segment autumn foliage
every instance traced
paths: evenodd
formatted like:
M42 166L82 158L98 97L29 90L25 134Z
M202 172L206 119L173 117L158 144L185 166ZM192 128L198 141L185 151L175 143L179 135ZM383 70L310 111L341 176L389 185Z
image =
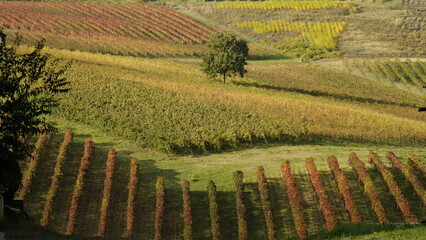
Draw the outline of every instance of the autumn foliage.
M342 197L345 203L345 207L349 214L352 223L358 223L362 220L360 215L357 209L355 201L353 199L351 192L349 183L346 178L339 166L338 163L337 158L334 156L330 156L327 161L337 183L340 194Z
M409 222L416 222L418 221L416 217L411 210L409 205L397 183L394 179L392 174L380 160L377 154L371 151L368 158L369 162L374 164L376 168L379 172L384 180L390 193L394 198L406 221Z
M188 181L184 180L182 184L182 189L183 209L184 224L183 235L183 239L186 240L192 240L192 223L193 225L192 218L192 214L190 196L190 188L189 190L190 185Z
M246 208L243 202L243 172L239 171L237 171L233 173L233 178L235 190L236 202L237 215L238 233L238 239L241 240L247 240L248 238L248 232L246 218Z
M63 141L60 147L58 155L56 159L56 163L54 169L54 173L52 179L51 185L47 194L46 198L46 202L43 209L41 213L42 217L40 221L40 225L44 227L48 225L49 221L49 217L53 209L54 205L54 200L57 192L59 188L59 181L62 174L62 168L67 157L70 146L73 140L73 134L71 130L66 130Z
M221 240L222 238L221 231L220 233L219 217L217 199L217 193L216 186L213 181L209 181L209 183L207 189L209 201L209 210L211 223L211 227L212 239L215 240Z
M349 159L349 164L352 166L362 182L364 186L364 190L368 197L371 203L371 205L377 217L380 222L388 222L384 209L382 204L377 190L373 183L373 182L368 173L363 162L359 159L355 153L352 153Z
M164 203L165 195L164 182L164 178L162 177L158 177L156 184L156 206L155 213L154 234L154 240L160 240L162 235L162 230L164 218Z
M301 202L301 198L298 191L294 178L291 172L290 162L286 160L281 166L281 172L285 182L292 212L297 235L301 239L306 239L308 236L306 221L304 220L303 209Z
M97 235L100 236L105 236L106 226L107 217L107 213L111 196L111 192L116 163L117 152L114 148L110 148L108 154L108 156L106 164L105 174L104 185L103 194L100 212L100 219L98 227L98 231Z
M395 155L394 153L390 152L388 152L386 156L391 163L394 167L401 171L405 178L410 182L418 196L420 197L424 206L426 206L426 192L424 188L417 178L411 171L409 167L401 162Z
M39 165L40 157L41 154L45 149L47 145L50 135L45 133L44 134L40 134L40 135L36 143L34 152L31 154L30 158L30 162L28 167L23 177L22 182L22 187L19 192L18 194L18 198L22 200L25 200L26 196L29 191L38 166Z
M306 168L310 176L310 180L313 187L319 200L321 210L325 218L327 231L329 231L333 230L337 223L333 208L328 199L327 194L325 189L322 185L319 173L314 162L312 158L308 158L307 160L306 158Z
M416 168L423 173L424 176L426 176L426 164L419 159L415 154L409 154L408 161L412 163L415 168Z
M263 166L258 166L256 175L257 177L258 187L260 194L262 206L265 218L266 225L268 234L268 239L271 240L276 239L276 235L271 206L271 203L269 199L269 192Z
M94 147L93 141L89 139L85 143L83 156L81 159L80 165L71 201L71 205L69 210L69 214L66 232L69 235L74 233L77 215L79 210L79 206L83 192L83 190L85 183L85 178L87 174L90 162Z
M126 229L124 234L122 235L125 237L131 237L133 232L134 222L135 199L136 198L138 179L138 175L139 167L138 160L132 157L131 162L130 173L130 177L129 182L127 187L128 189L127 212L126 213Z

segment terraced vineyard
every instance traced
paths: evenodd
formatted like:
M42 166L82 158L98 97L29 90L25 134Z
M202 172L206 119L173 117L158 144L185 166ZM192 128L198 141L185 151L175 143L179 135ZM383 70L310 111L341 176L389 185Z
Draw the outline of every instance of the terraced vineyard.
M309 158L305 161L306 171L301 171L299 164L301 159L266 168L258 165L255 177L239 171L233 173L234 188L231 175L217 186L208 179L197 182L176 179L163 170L156 169L148 159L134 160L121 152L90 140L84 141L85 136L67 130L62 142L61 135L50 136L46 146L38 145L35 151L42 152L40 164L33 170L34 182L28 186L29 191L26 201L27 210L47 227L58 232L88 236L133 237L137 239L182 239L210 239L220 239L251 238L259 239L296 238L304 239L311 236L331 231L339 224L353 222L415 222L426 217L424 194L425 176L413 166L419 162L403 162L390 151L384 157L370 151L368 158L371 165L366 165L367 159L362 160L353 152L347 161L332 156L328 158L328 167L320 160ZM204 190L191 190L191 183L199 186L204 184ZM48 186L55 186L56 191L49 190ZM68 167L62 169L59 162ZM222 186L226 181L231 186ZM386 157L392 165L386 164ZM418 158L411 153L410 158ZM46 139L43 134L39 139Z
M212 35L213 30L179 13L163 7L157 7L147 4L128 4L94 3L50 2L4 2L0 2L0 25L12 32L18 30L23 32L27 42L43 37L47 39L47 46L51 47L127 55L144 56L167 55L197 55L203 51L201 44Z

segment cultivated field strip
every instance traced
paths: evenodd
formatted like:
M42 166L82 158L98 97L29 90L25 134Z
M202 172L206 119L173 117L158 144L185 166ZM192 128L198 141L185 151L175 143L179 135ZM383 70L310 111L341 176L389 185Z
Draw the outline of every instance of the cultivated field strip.
M237 23L237 26L241 28L247 28L251 29L255 32L261 34L280 32L298 33L300 36L292 37L287 37L285 41L306 42L314 47L323 48L330 50L334 50L336 47L338 35L342 32L346 23L344 22L293 22L282 20L275 20L273 21L263 22L255 21L247 22L243 22Z
M87 53L54 50L48 51L56 56L76 60L65 76L72 81L73 91L64 95L60 106L54 111L55 115L96 126L101 130L130 139L140 145L167 152L188 152L221 151L225 149L238 147L248 143L292 142L311 137L315 141L327 138L348 140L358 142L367 141L378 143L408 145L421 144L425 141L423 137L426 131L424 115L417 114L417 106L425 99L419 95L378 82L344 73L337 73L323 68L298 64L280 64L272 67L256 66L251 67L253 83L247 83L247 87L231 85L223 86L208 81L197 68L195 63L185 63L178 61L156 59L152 60ZM125 122L122 116L127 116Z
M200 43L206 39L212 32L212 30L185 16L163 7L156 7L146 4L119 4L89 3L41 2L37 3L17 2L4 2L0 4L0 14L4 17L0 20L2 25L10 28L54 33L64 35L72 35L103 39L112 37L164 41L169 41L181 43Z
M103 3L41 2L1 2L0 7L0 23L10 34L17 30L24 34L24 43L30 43L43 38L47 39L46 45L50 47L125 55L142 56L175 55L198 55L205 49L200 45L215 31L190 18L164 7L157 7L147 4L139 4L133 3L125 4Z
M102 218L106 221L104 236L121 237L127 228L135 239L153 238L158 239L226 239L230 237L239 239L256 238L303 238L332 230L337 225L348 222L374 222L378 221L403 222L416 222L426 216L424 209L418 206L419 200L416 196L408 193L412 183L424 188L424 182L407 182L401 174L394 174L396 169L402 169L407 176L415 176L422 180L424 178L419 171L404 170L409 165L402 165L394 154L388 152L387 157L396 166L386 165L378 161L378 154L371 153L369 157L371 164L366 165L367 159L359 159L354 152L349 158L358 173L352 176L353 172L348 168L340 168L337 157L329 157L330 170L323 162L321 167L317 169L311 157L306 160L306 171L292 170L290 161L274 169L269 168L267 173L282 173L281 177L268 178L262 166L257 167L257 176L249 176L255 182L243 180L243 172L237 171L228 180L234 179L235 191L218 191L213 181L207 183L204 191L190 189L190 181L180 181L165 170L158 171L150 161L132 159L125 154L120 157L120 150L116 153L101 144L86 142L86 154L81 158L83 147L82 137L75 133L76 142L70 143L70 151L62 152L67 167L59 182L58 197L53 198L54 208L48 225L50 229L60 232L66 231L65 226L69 219L55 216L68 214L70 200L64 199L61 194L71 196L69 187L65 183L74 182L78 187L83 182L71 181L70 171L85 183L84 187L73 194L82 198L77 207L75 230L68 232L84 236L102 235L97 230ZM41 155L43 165L37 166L52 174L34 175L38 186L50 186L52 179L46 176L52 175L59 147L62 139L58 135L54 135L47 151ZM40 202L40 196L45 191L38 189L29 192L25 205L38 222L44 207ZM80 149L81 167L74 163L76 155L72 153L72 149ZM109 207L105 208L104 202L109 188L111 197ZM116 156L117 161L113 172L110 164ZM134 211L134 226L128 221ZM336 216L352 214L352 220L348 217ZM355 208L359 217L352 212L351 208ZM382 207L374 201L384 202ZM375 216L368 216L375 209ZM81 173L85 168L88 176ZM129 187L134 190L129 196ZM362 202L368 195L370 200ZM156 179L153 174L161 174ZM345 188L337 185L350 185ZM387 181L376 181L383 178ZM150 193L142 197L146 191ZM332 200L339 197L340 201ZM94 152L90 153L94 145ZM361 186L358 179L362 180ZM105 167L106 161L109 167Z
M421 87L426 84L426 62L419 60L414 60L408 59L402 60L397 58L395 59L367 59L353 60L352 64L348 63L349 69L355 69L361 72L365 76L372 76L379 79L386 79L392 82L397 82L405 84L409 84Z
M347 2L339 1L296 1L273 1L251 2L238 2L240 1L232 2L225 2L215 5L215 8L222 9L226 8L245 9L256 9L269 10L281 9L304 10L309 10L329 8L347 8L351 13L356 11L356 7Z

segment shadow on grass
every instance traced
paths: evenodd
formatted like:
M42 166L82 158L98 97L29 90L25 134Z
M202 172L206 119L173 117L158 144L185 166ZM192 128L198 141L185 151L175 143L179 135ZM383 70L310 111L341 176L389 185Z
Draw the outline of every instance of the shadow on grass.
M360 224L346 224L349 220L341 197L331 172L324 169L319 171L323 185L326 189L328 197L340 224L332 232L325 234L325 221L321 211L317 197L311 185L309 177L304 171L293 173L302 203L304 218L307 225L309 234L314 239L323 239L327 237L349 235L360 235L378 231L386 231L394 229L399 225L385 224L367 224L376 221L370 202L365 196L363 186L359 182L355 173L344 170L350 184L352 193L364 223ZM148 158L139 160L140 167L135 209L134 237L140 239L152 239L154 234L154 227L156 196L155 188L157 177L162 176L165 180L165 211L163 227L163 239L181 239L183 232L183 215L182 196L180 172L172 169L161 169L156 165L157 161L153 159ZM77 233L82 236L94 236L98 227L105 172L105 164L110 143L95 144L95 149L81 203L81 207L77 222ZM126 225L126 217L129 174L132 151L119 151L112 189L107 221L107 237L121 238ZM81 157L83 153L83 144L88 135L76 135L69 157L60 182L61 188L55 203L52 222L49 228L58 232L64 232L72 192ZM267 178L275 228L278 239L292 239L296 238L295 227L286 187L282 178ZM266 226L257 183L253 182L244 182L244 193L243 200L247 209L247 222L250 239L263 239L267 238ZM193 233L194 239L211 239L208 195L206 190L202 191L191 191L191 199L193 222ZM238 234L234 191L219 191L217 197L219 209L220 229L224 239L238 239ZM391 221L402 222L402 215L396 207L377 171L371 169L369 173L384 202L385 210ZM38 186L30 193L34 196L42 196L49 188L53 170L49 173L38 177ZM43 157L46 168L52 168L55 160L54 154L63 138L57 134L49 150ZM35 197L27 199L32 212L40 212L40 199ZM426 211L416 208L419 219L426 217ZM411 205L420 203L418 199L406 196ZM405 194L410 191L410 187L404 185L403 190ZM394 173L400 184L402 176ZM229 185L233 185L231 173L229 179Z
M310 90L295 88L283 87L265 84L260 83L244 82L234 81L233 84L248 87L253 87L260 88L268 90L283 91L299 93L317 97L329 97L340 100L347 100L355 102L367 103L372 104L376 104L393 105L403 107L419 107L416 105L401 103L397 103L370 98L358 97L349 95L335 94L328 93L314 90Z
M411 228L417 225L403 224L398 224L376 223L358 223L356 224L344 224L338 225L335 229L330 232L326 234L321 234L314 236L308 239L316 240L320 240L337 238L351 236L357 236L366 235L378 232L389 231L404 228Z

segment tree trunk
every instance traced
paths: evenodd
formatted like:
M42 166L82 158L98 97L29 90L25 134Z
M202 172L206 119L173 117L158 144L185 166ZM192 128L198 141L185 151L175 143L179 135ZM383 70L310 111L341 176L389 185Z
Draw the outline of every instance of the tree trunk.
M226 74L223 74L223 84L225 84L226 78Z

